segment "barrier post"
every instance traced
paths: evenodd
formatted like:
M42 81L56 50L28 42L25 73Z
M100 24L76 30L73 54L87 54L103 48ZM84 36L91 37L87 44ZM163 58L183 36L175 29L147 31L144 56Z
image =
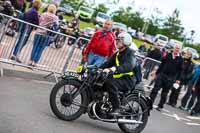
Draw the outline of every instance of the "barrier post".
M68 59L67 57L66 62L63 68L62 73L64 74L68 66L70 60L73 54L78 42L80 38L78 38L72 46L72 47L69 54Z

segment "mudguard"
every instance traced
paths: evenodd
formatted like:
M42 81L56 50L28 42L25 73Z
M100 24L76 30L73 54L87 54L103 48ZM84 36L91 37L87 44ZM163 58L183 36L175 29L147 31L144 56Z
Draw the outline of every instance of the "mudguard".
M144 94L143 94L139 91L134 91L130 94L127 95L133 95L138 97L139 98L143 99L148 107L148 114L150 117L150 112L153 108L153 105L151 99L149 97L145 97Z

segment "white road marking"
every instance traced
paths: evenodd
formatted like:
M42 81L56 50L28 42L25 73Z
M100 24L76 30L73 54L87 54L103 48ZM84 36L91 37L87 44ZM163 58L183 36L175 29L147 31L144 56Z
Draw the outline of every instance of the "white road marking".
M200 124L198 123L184 123L191 126L200 126Z
M166 109L162 109L162 111L169 113L170 113L170 111ZM154 109L158 107L157 105L153 105L153 107Z
M190 122L191 120L180 117L176 114L175 114L161 113L164 115L174 118L179 121L182 120Z
M200 120L200 117L188 116L186 117L193 120Z

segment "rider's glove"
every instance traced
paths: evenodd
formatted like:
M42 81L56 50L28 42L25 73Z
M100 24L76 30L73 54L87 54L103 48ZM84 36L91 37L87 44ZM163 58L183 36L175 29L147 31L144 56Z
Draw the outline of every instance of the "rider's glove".
M109 69L114 73L116 71L116 67L112 67L110 68Z
M108 73L111 71L109 68L105 68L103 71L103 72Z
M102 71L108 73L110 72L114 72L113 73L116 71L116 67L112 67L110 68L106 68Z

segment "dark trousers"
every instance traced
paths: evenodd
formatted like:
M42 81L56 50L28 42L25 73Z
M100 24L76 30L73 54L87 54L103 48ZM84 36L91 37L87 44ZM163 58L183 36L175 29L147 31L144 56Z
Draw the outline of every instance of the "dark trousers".
M197 102L192 110L196 113L200 113L200 95L198 95L197 98Z
M151 92L150 95L150 97L152 101L153 104L154 102L156 97L160 89L162 88L160 101L158 105L158 107L163 108L165 103L167 99L167 96L169 91L172 86L173 82L172 78L170 78L167 76L163 74L159 74L155 81L155 83L154 87Z
M189 101L189 103L187 107L189 109L191 109L194 103L197 96L197 94L196 93L192 91L192 86L193 85L189 84L187 91L181 101L181 105L182 107L183 105L184 109Z
M118 94L119 90L121 92L126 92L131 89L134 88L135 82L135 81L132 77L128 77L126 78L122 78L114 79L112 78L107 80L104 85L105 85L104 88L108 91L110 100L112 104L114 110L118 108L119 108L120 102L119 96Z
M177 89L176 90L173 86L171 89L171 94L170 94L168 103L175 106L177 103L178 98L182 87L183 86L181 82L180 85L181 86Z

